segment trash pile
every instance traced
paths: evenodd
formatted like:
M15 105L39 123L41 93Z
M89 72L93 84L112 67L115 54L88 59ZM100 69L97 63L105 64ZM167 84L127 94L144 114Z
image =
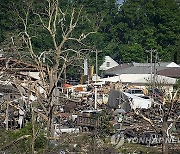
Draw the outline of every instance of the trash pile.
M157 127L161 130L163 119L163 112L165 111L160 103L155 101L151 97L144 94L143 90L134 87L130 88L125 85L123 86L120 82L113 84L108 82L104 84L93 83L88 85L65 86L67 87L60 90L58 96L58 102L54 103L53 112L54 137L58 137L61 133L74 133L98 131L102 127L104 120L109 121L105 124L112 127L113 131L110 133L115 133L122 132L127 136L133 137L141 135L147 132L154 132L155 131L151 123L143 119L141 115L152 120ZM27 104L28 100L29 99L20 97L17 99L11 99L11 101L5 99L1 99L0 108L0 127L8 129L19 129L24 127L26 123L31 121L32 116L31 109L31 103ZM36 122L43 121L47 121L48 117L44 116L43 110L39 104L37 104L36 108L33 109L36 115ZM176 110L170 112L174 112L168 118L168 126L172 123L176 115L180 115L180 106L176 105ZM179 134L180 123L179 121L177 121L175 129L172 133ZM136 110L140 111L141 114L137 115ZM100 114L105 111L106 115ZM109 116L109 119L106 118Z

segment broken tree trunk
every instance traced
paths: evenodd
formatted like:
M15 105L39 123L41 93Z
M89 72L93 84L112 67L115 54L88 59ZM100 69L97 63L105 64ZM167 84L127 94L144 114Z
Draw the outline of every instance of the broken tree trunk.
M8 111L9 109L9 102L7 100L6 107L6 119L5 117L6 121L5 119L6 123L6 130L8 130L9 115Z
M163 121L162 128L162 135L163 139L162 144L162 154L168 154L168 141L167 143L168 139L167 132L168 127L167 120L166 121L165 116Z
M34 153L35 149L34 151L35 140L36 136L35 135L35 115L33 107L32 108L32 139L31 146L32 154L34 154Z

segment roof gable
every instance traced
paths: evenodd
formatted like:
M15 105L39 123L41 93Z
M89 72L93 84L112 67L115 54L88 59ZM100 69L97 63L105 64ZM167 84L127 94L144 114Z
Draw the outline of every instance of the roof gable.
M173 62L172 62L165 67L180 67L180 66Z
M102 70L107 70L114 67L118 66L119 64L115 61L109 56L105 56L105 60L103 64L101 65L99 69Z

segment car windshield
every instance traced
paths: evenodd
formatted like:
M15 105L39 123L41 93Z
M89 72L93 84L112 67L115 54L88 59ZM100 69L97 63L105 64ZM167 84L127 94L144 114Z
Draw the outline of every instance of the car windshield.
M132 94L143 94L143 91L141 90L132 90Z

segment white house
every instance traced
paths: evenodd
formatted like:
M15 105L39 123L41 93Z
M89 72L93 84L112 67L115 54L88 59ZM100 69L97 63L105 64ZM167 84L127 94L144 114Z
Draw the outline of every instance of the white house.
M105 60L103 64L100 66L99 70L107 70L114 67L120 65L109 56L105 56Z
M122 74L120 75L119 75L111 77L99 79L99 81L104 82L119 82L117 81L124 83L122 84L126 84L136 86L140 88L144 88L145 87L149 84L150 84L151 75L149 74ZM173 86L176 82L176 79L174 78L172 78L160 75L156 75L156 80L155 78L156 83L163 85L163 87L167 89L168 91L172 91L173 90Z

